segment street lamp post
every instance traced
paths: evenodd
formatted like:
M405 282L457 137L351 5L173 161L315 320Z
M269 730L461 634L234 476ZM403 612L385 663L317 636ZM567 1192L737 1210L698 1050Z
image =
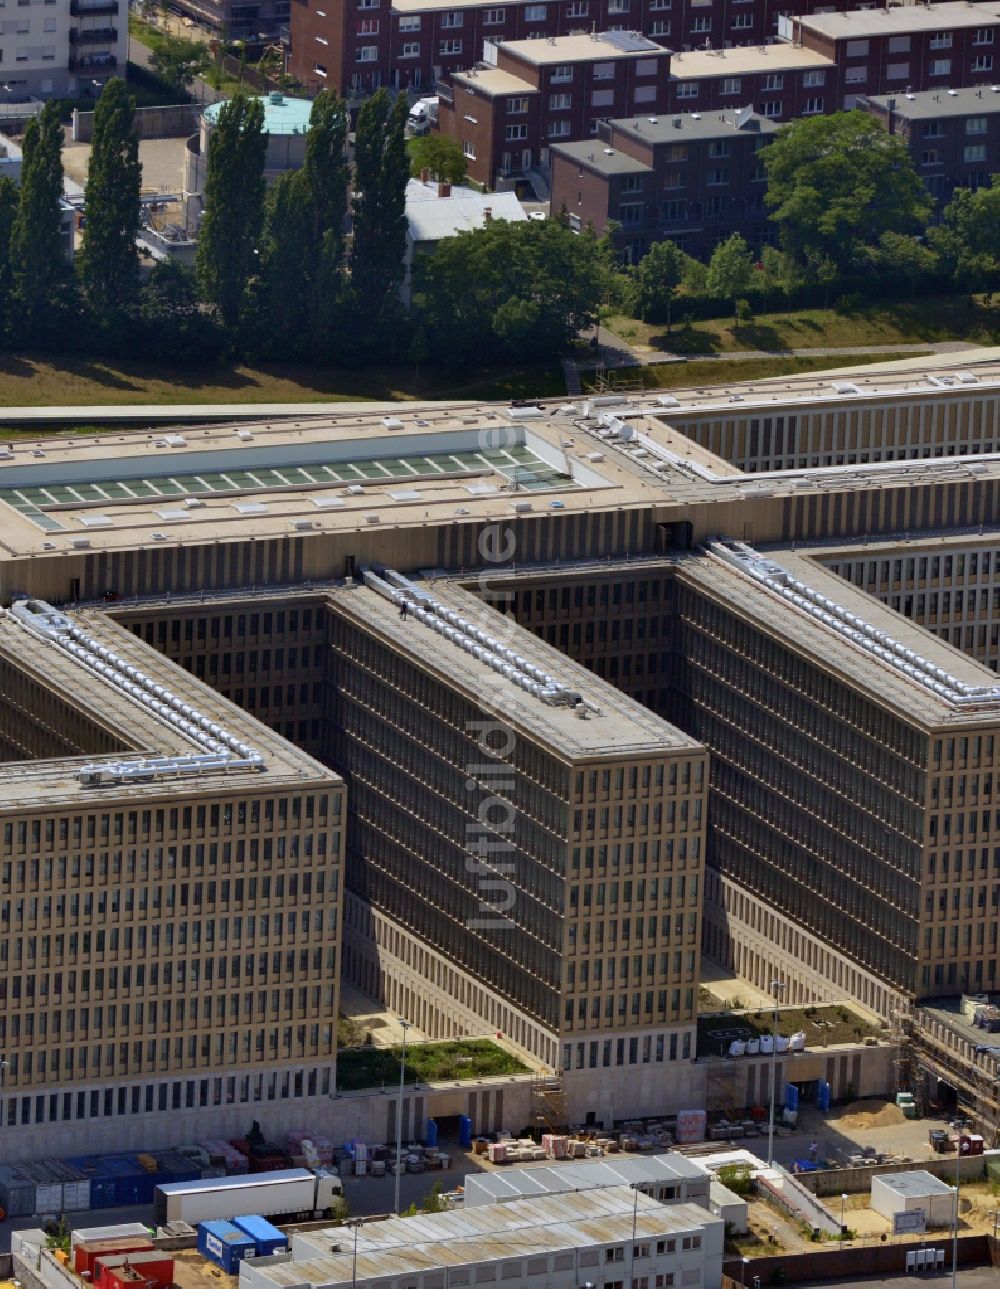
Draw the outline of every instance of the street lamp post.
M845 1213L847 1198L848 1198L846 1193L841 1193L841 1226L840 1239L842 1242L845 1238Z
M746 1289L746 1284L747 1270L750 1260L748 1256L743 1256L741 1268L741 1286Z
M776 1064L779 1017L779 999L785 988L784 982L777 980L771 980L771 991L774 996L774 1019L772 1035L772 1043L770 1077L770 1094L768 1140L768 1168L773 1166L774 1127L777 1062Z
M630 1247L629 1268L629 1289L634 1289L634 1267L635 1247L637 1227L637 1220L638 1198L640 1187L638 1183L632 1183L632 1188L634 1193L633 1202L632 1229L632 1235Z
M355 1218L351 1224L354 1230L354 1234L352 1264L352 1289L356 1289L357 1279L357 1259L358 1229L361 1223L360 1218Z
M396 1158L395 1181L395 1200L394 1211L397 1217L400 1213L401 1160L402 1152L402 1124L404 1089L406 1048L407 1033L411 1023L400 1017L399 1022L403 1032L399 1090L397 1107L396 1124Z
M961 1145L961 1137L963 1130L970 1126L968 1121L959 1118L954 1124L957 1135L956 1148L956 1164L953 1242L952 1273L951 1277L952 1289L957 1289L958 1245L960 1182L960 1170L962 1154Z

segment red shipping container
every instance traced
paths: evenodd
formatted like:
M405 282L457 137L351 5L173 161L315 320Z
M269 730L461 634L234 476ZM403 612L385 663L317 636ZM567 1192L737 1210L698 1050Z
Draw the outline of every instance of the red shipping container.
M73 1248L74 1270L79 1274L86 1272L94 1273L96 1260L101 1257L106 1257L121 1253L135 1253L152 1251L154 1247L149 1238L138 1236L124 1236L79 1243Z
M93 1280L97 1289L124 1289L130 1285L135 1289L142 1289L142 1285L154 1285L164 1289L171 1289L174 1277L174 1261L169 1255L157 1250L106 1256L97 1259Z

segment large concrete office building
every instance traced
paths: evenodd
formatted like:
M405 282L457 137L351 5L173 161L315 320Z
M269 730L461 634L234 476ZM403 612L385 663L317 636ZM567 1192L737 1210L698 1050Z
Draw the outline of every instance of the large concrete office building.
M264 1108L281 1123L289 1103L316 1104L330 1096L338 1005L344 790L340 778L189 676L99 612L60 614L38 601L22 601L0 617L0 747L0 1049L5 1065L0 1104L6 1158L115 1144L131 1135L129 1124L159 1113L192 1130L226 1124L240 1130Z
M896 1026L902 1017L930 1018L925 1003L995 988L1000 851L993 797L1000 743L996 592L1000 522L995 446L1000 360L989 351L929 367L923 359L847 374L538 406L408 407L384 413L218 423L104 439L17 441L0 464L0 599L50 601L141 669L169 668L168 688L263 757L268 769L209 767L204 778L130 777L140 830L158 827L154 797L181 790L193 800L191 863L212 863L210 804L264 784L285 827L313 801L313 888L282 886L257 848L257 885L200 888L259 937L263 878L272 877L269 934L306 934L302 914L330 916L329 946L348 978L436 1036L500 1031L561 1075L572 1120L681 1109L690 1100L698 945L764 988L780 980L787 1001L851 997ZM251 1048L251 1072L290 1071L275 1095L289 1107L326 1090L324 1037L337 967L299 958L277 1003L283 1026L275 1053L266 1012L189 1051L157 1012L154 1060L165 1062L151 1113L229 1094L226 1041ZM10 713L5 773L38 781L37 819L7 839L24 848L4 872L3 916L28 917L46 823L58 798L45 757L153 755L125 723L44 718L64 742L30 739ZM8 1017L4 1122L16 1128L56 1115L65 1134L139 1098L150 1067L120 1066L121 1046L85 1066L14 1066ZM80 907L80 933L127 929L123 895ZM69 784L72 801L111 800L118 787L102 776ZM62 946L61 977L90 968L83 939ZM40 952L30 934L0 962L13 998L16 953ZM21 607L6 632L38 631ZM82 836L65 857L88 863Z

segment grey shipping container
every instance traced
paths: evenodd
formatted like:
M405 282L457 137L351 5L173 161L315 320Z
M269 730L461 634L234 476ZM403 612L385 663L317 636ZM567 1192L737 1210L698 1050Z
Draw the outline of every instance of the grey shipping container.
M63 1199L63 1185L55 1183L37 1186L35 1194L35 1214L58 1214L61 1210Z
M8 1217L29 1217L34 1215L36 1211L35 1203L36 1191L35 1184L18 1179L10 1168L2 1168L0 1172L0 1204L5 1210Z
M84 1211L90 1209L90 1181L75 1181L63 1183L63 1210L67 1212Z

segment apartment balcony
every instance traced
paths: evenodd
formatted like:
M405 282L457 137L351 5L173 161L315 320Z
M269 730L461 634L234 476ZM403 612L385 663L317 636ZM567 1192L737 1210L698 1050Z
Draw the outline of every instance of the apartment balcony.
M118 69L118 62L115 56L106 54L89 54L85 55L71 55L69 62L69 71L109 77L115 75Z
M70 44L75 45L113 44L117 42L118 32L116 28L109 27L84 30L71 29L69 34Z
M119 12L119 0L70 0L70 14L75 17L117 16Z

